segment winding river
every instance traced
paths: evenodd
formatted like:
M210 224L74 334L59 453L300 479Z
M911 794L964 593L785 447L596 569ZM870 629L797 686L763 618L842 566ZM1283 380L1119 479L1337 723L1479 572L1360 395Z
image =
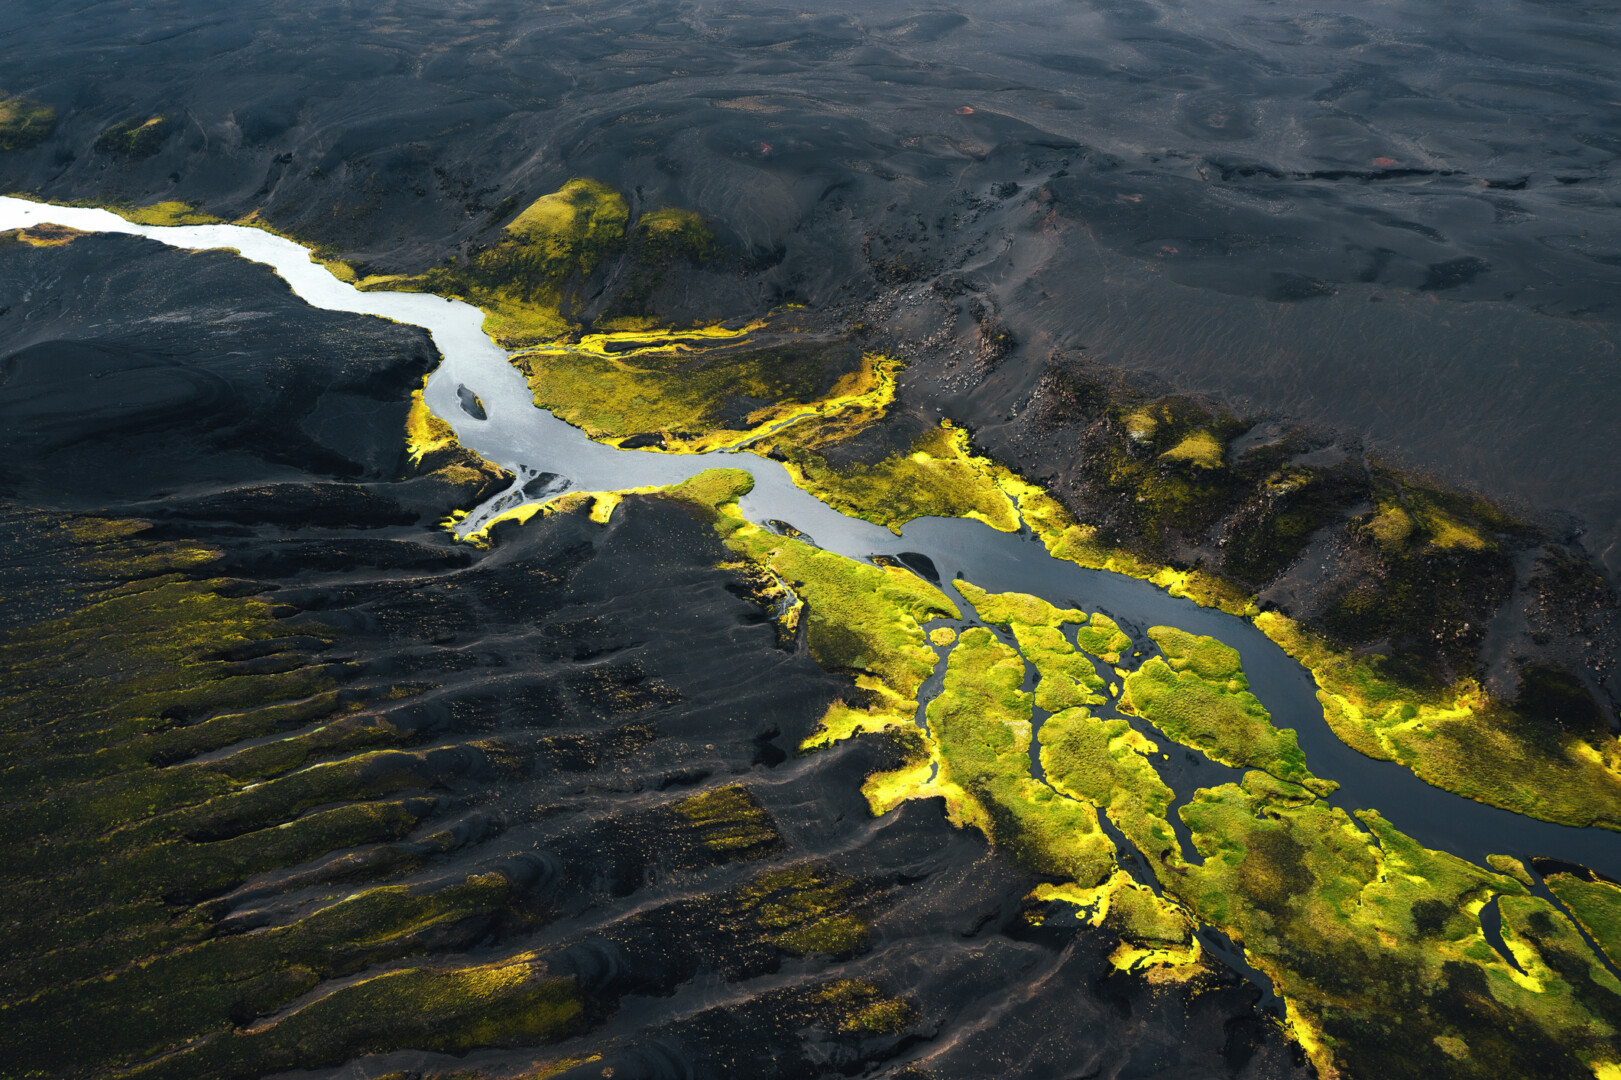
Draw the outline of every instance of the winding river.
M788 521L825 548L856 559L902 551L926 554L946 581L959 575L988 590L1030 592L1060 606L1107 612L1138 637L1147 625L1166 624L1218 638L1239 650L1252 689L1280 725L1294 728L1313 773L1342 784L1328 802L1347 810L1370 808L1425 845L1484 865L1488 853L1559 859L1621 878L1621 832L1558 826L1472 801L1431 786L1400 765L1369 759L1340 742L1324 721L1310 675L1247 621L1176 598L1144 581L1055 559L1031 535L1000 533L973 519L920 518L908 524L899 538L883 527L843 515L794 485L780 464L748 452L713 455L675 455L605 446L533 404L525 378L482 330L483 315L476 307L428 294L360 291L334 277L299 244L256 228L232 225L144 226L99 209L57 206L0 196L0 231L51 223L85 231L137 235L187 250L228 248L275 270L301 299L318 308L373 315L426 328L444 359L424 391L429 408L449 422L464 445L520 475L519 484L541 473L556 474L577 490L604 490L671 484L718 465L746 470L754 476L755 488L740 504L751 521ZM1182 804L1196 787L1226 781L1233 773L1191 754L1172 753L1161 769ZM523 497L516 487L468 518L468 528ZM460 406L458 388L467 387L483 401L486 419L476 419Z

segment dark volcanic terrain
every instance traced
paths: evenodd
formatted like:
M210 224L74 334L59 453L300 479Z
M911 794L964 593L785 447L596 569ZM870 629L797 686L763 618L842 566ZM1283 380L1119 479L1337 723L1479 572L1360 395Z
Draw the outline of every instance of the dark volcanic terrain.
M506 302L516 280L566 334L771 317L779 353L737 342L737 365L776 355L814 398L887 356L900 365L894 403L823 411L756 444L835 494L894 475L894 505L964 512L915 477L994 458L1056 497L1106 553L1191 573L1213 604L1281 612L1427 709L1464 701L1439 744L1481 754L1407 766L1436 786L1575 825L1616 822L1615 745L1621 561L1621 177L1621 32L1605 6L1500 0L1450 7L1022 0L994 5L605 3L18 2L0 10L0 194L266 225L364 283ZM308 307L272 272L231 255L46 227L0 240L0 1046L0 1080L34 1076L467 1078L954 1077L1284 1078L1312 1075L1270 992L1223 966L1209 923L1182 974L1118 961L1129 913L1089 927L1003 844L1002 820L957 829L936 797L873 816L862 782L921 761L905 726L798 753L834 701L879 712L880 694L774 621L770 574L723 542L697 504L666 492L495 527L488 545L456 543L442 525L513 480L448 436L414 460L412 396L441 359L421 329ZM1328 813L1321 791L1298 788L1243 818L1235 905L1276 964L1308 967L1350 1078L1591 1074L1524 1014L1499 1010L1480 973L1547 984L1621 1029L1613 957L1579 960L1515 929L1509 893L1462 890L1401 908L1390 925L1336 954L1312 903L1340 880L1278 824ZM505 228L558 189L615 224L560 254ZM774 384L721 397L685 437L742 435ZM1577 745L1612 804L1552 807ZM1476 950L1425 986L1393 957L1429 942ZM1580 866L1504 861L1497 874L1607 888ZM628 417L621 446L665 446L675 424ZM725 365L683 356L671 370L702 391ZM537 352L519 362L526 377L566 365Z
M187 200L228 219L251 213L380 272L416 272L481 242L524 203L580 175L625 191L637 209L668 203L710 216L744 262L671 285L658 307L675 318L745 313L791 299L819 307L891 293L914 305L938 275L956 273L1009 333L990 380L931 365L929 402L979 427L1019 434L1026 403L1053 351L1154 373L1248 413L1280 413L1544 515L1575 513L1614 581L1621 525L1615 365L1621 248L1615 213L1620 41L1605 7L1496 0L1459 6L1288 8L1158 2L817 6L472 2L368 5L43 3L23 0L0 13L5 88L56 108L56 130L35 148L0 155L0 187L62 199ZM978 332L965 304L950 316L930 312L930 333ZM113 138L105 131L158 117L165 123Z
M399 450L409 394L435 358L418 330L303 308L269 272L221 253L180 254L146 241L82 236L60 245L0 247L0 292L30 297L5 323L5 562L8 683L0 708L7 793L3 1003L11 1075L82 1075L176 1049L136 1074L225 1078L309 1067L324 1075L517 1075L593 1053L578 1076L810 1076L916 1065L932 1076L1299 1076L1286 1042L1255 1008L1261 992L1231 976L1163 987L1110 967L1113 932L1027 918L1032 878L924 801L874 820L857 789L888 753L885 740L858 740L806 758L791 753L847 682L779 644L767 616L727 570L712 531L673 501L631 498L606 528L564 513L504 534L484 553L451 542L433 521L490 488L471 457L408 466Z

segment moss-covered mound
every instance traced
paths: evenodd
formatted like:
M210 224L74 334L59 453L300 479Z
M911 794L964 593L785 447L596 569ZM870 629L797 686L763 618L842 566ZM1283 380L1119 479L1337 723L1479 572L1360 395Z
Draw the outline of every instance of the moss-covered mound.
M0 151L12 151L28 149L44 141L54 129L56 121L56 112L50 106L27 98L14 96L0 96Z
M794 340L757 324L746 331L626 332L590 336L576 344L522 353L515 361L526 376L537 404L581 428L594 438L682 452L697 452L745 443L796 419L885 406L893 393L893 362L841 340Z
M108 127L99 134L94 144L97 151L133 161L141 161L154 156L174 130L174 123L161 115L148 118L131 118Z

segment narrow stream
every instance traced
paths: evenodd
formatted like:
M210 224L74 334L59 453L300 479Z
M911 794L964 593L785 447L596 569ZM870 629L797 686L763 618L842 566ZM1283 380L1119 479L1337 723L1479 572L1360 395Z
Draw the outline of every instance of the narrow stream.
M56 206L0 196L0 231L50 223L86 231L136 235L188 250L227 248L274 269L303 300L318 308L373 315L426 328L444 359L424 391L431 410L450 424L463 444L518 475L514 488L471 516L465 526L474 528L494 510L571 488L597 490L673 484L716 465L742 469L753 475L756 487L740 503L749 520L786 522L813 537L820 547L857 559L903 551L928 557L944 582L961 575L986 590L1029 592L1061 607L1100 611L1140 627L1165 624L1217 638L1239 650L1252 690L1282 727L1294 727L1312 772L1342 785L1328 801L1344 810L1376 809L1395 826L1426 845L1484 865L1487 853L1549 858L1580 864L1621 879L1621 832L1555 825L1474 802L1426 784L1401 765L1367 758L1341 742L1325 723L1310 675L1247 621L1176 598L1143 581L1054 559L1029 533L1005 534L971 519L921 518L906 525L900 538L879 526L843 515L796 486L780 464L749 452L678 455L605 446L534 405L524 377L482 330L483 314L471 305L427 294L360 291L332 276L303 246L259 229L230 225L164 227L136 225L106 210ZM1163 769L1182 805L1195 781L1221 769ZM473 395L483 404L484 420L461 406Z

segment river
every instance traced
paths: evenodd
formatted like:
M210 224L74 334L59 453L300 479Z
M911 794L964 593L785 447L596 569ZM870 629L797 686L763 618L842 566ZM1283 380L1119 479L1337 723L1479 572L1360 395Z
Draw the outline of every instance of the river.
M1487 854L1550 858L1583 865L1621 879L1621 833L1598 828L1581 829L1544 822L1466 799L1425 783L1403 766L1368 758L1342 743L1325 722L1310 674L1247 621L1176 597L1139 579L1056 560L1031 534L1001 533L974 519L921 518L906 525L899 538L885 528L841 514L798 487L778 463L749 452L679 455L604 446L534 404L524 377L482 329L483 313L468 304L424 293L363 292L337 279L301 245L263 230L237 225L151 226L134 224L107 210L50 205L0 196L0 231L51 223L84 231L136 235L186 250L226 248L272 268L300 298L317 308L373 315L426 329L443 358L424 390L428 406L451 425L462 444L521 476L555 473L575 489L590 491L673 484L714 466L742 469L754 476L755 487L739 504L749 520L790 522L824 548L855 559L904 551L926 554L946 580L960 575L987 590L1028 592L1063 607L1107 612L1137 637L1150 625L1167 624L1220 639L1238 650L1251 687L1281 727L1293 727L1313 773L1342 785L1327 801L1346 810L1376 809L1396 827L1426 845L1484 865ZM1231 773L1189 755L1174 754L1161 767L1181 806L1197 785ZM486 419L476 419L459 405L461 386L482 399ZM488 505L468 518L471 528L491 512Z

